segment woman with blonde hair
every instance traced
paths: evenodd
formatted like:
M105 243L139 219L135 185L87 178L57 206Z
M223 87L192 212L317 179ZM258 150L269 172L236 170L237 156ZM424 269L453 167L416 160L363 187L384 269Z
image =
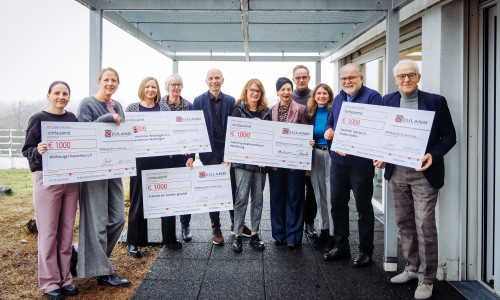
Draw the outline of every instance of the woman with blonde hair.
M137 246L144 246L148 244L147 219L144 218L143 209L142 176L142 171L145 170L165 168L171 167L171 156L160 156L136 158L137 176L130 177L130 203L128 223L127 239L129 255L135 258L141 257L142 255ZM161 95L157 79L150 77L146 77L142 81L139 87L138 94L140 101L129 105L125 112L147 112L170 111L169 106L160 101Z
M327 141L324 138L325 126L327 118L333 102L334 97L332 89L326 84L320 83L313 90L307 104L309 111L309 124L314 126L313 134L314 142L314 146L311 171L311 182L313 187L317 205L317 212L321 229L319 237L314 241L313 246L317 248L326 246L325 250L329 250L333 249L333 225L331 219L330 186L330 167L331 163L330 154Z
M125 221L124 196L122 178L109 179L81 182L79 235L78 250L78 276L82 278L97 276L97 284L116 287L130 286L130 282L114 273L109 258L121 234ZM118 88L119 78L117 71L111 68L104 68L99 74L97 83L99 90L95 95L85 98L80 103L77 115L78 122L98 122L115 123L118 127L125 119L123 108L119 102L111 98Z

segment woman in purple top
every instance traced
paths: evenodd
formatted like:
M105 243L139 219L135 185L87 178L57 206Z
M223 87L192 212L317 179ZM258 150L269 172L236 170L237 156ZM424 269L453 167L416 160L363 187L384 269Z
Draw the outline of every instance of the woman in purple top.
M47 96L50 104L47 109L36 114L31 117L26 132L26 139L22 150L23 154L28 160L33 176L33 195L38 233L38 280L40 288L47 299L62 299L63 295L73 295L78 294L78 289L72 285L72 277L70 271L70 262L75 219L80 187L79 183L60 184L47 186L43 186L43 177L42 156L45 152L50 151L46 143L42 141L41 132L41 121L64 122L77 122L74 114L64 110L70 100L70 89L67 83L58 80L50 85Z

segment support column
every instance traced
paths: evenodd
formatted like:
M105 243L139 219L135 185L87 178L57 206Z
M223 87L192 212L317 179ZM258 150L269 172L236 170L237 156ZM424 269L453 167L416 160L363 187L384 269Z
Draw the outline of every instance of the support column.
M177 60L173 60L173 65L172 63L173 69L173 74L177 74L178 72L178 62Z
M103 25L102 16L102 9L97 9L95 10L89 10L90 14L89 31L89 95L96 94L98 90L97 81L98 75L102 67L102 23Z
M398 231L395 219L394 204L394 199L388 187L388 183L386 180L383 186L382 196L384 200L384 212L385 216L384 231L384 271L397 271L397 264L398 260L397 251L397 237ZM385 67L385 83L384 89L386 94L397 91L397 87L391 79L393 78L392 69L395 64L399 61L399 10L388 10L386 20L386 44Z
M315 64L315 70L316 72L315 76L316 80L316 84L317 86L320 82L321 84L321 61L317 61Z

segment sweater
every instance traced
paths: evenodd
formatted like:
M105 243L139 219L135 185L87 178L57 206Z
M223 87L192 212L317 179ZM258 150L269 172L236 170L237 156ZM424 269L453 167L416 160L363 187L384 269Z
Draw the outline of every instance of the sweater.
M235 105L235 107L231 116L235 117L248 118L254 118L256 113L256 112L252 112L247 109L243 102ZM256 165L245 164L239 163L232 163L231 167L243 169L256 172L257 171L266 172L266 167L263 168ZM270 113L271 111L268 107L260 112L257 112L259 118L262 120L271 120L271 115Z
M42 142L41 129L41 121L62 122L76 122L77 120L75 115L70 112L66 112L61 115L54 114L44 111L40 111L42 112L37 113L30 118L26 132L26 136L25 143L22 149L23 156L27 157L29 164L31 172L39 171L43 171L42 164L42 155L38 151L38 144Z
M115 123L114 119L113 114L109 113L106 107L106 102L99 100L93 96L85 98L80 102L77 113L77 118L78 122L96 122ZM123 109L120 103L114 100L110 100L115 103L115 109L116 113L120 116L123 122L125 122L125 117Z

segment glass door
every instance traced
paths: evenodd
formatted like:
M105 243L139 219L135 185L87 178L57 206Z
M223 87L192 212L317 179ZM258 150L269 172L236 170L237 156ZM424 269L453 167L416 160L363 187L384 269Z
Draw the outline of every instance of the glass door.
M497 10L496 5L485 8L483 11L483 75L483 142L483 209L482 213L483 217L483 240L482 279L490 286L494 289L495 263L500 263L495 260L495 219L496 192L495 188L496 180L500 180L499 171L496 167L500 158L496 155L497 149L497 138L500 133L497 121L497 112L500 108L495 101L497 93L496 89L497 41Z

